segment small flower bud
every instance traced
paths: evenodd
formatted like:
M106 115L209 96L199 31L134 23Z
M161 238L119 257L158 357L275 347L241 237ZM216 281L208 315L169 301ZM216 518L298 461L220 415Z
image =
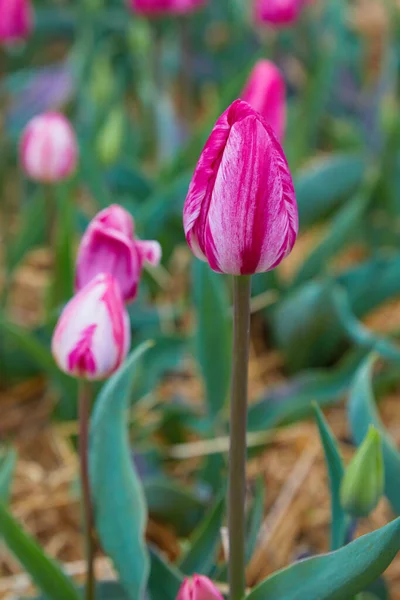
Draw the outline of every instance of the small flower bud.
M30 0L0 0L0 43L12 44L26 39L30 34L33 27L33 13Z
M380 433L375 427L371 426L366 437L360 446L346 470L341 485L341 502L344 510L354 517L366 517L377 506L378 502L384 491L384 469L381 438Z
M305 0L255 0L255 18L257 23L261 24L266 23L273 27L283 27L293 25L299 17L305 3Z
M180 589L176 600L223 600L223 596L208 577L199 575L195 575L190 579L185 579Z
M186 14L194 11L203 6L206 2L206 0L130 0L131 7L134 12L148 16L155 16L181 14Z
M104 125L100 131L96 141L96 148L99 159L105 166L112 165L116 161L119 155L124 134L124 115L122 110L118 107L111 111Z

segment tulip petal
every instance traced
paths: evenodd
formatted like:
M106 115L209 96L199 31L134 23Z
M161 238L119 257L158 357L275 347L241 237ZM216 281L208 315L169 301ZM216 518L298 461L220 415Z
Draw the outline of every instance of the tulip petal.
M147 263L152 266L156 266L160 264L162 253L161 247L158 241L136 241L135 244L137 250L143 262Z

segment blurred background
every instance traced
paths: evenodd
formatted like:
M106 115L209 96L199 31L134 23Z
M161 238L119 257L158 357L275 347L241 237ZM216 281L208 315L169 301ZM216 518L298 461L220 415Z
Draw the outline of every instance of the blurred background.
M299 208L301 233L292 255L275 271L253 277L249 431L249 497L259 502L259 527L265 525L264 547L255 546L251 584L302 556L329 549L330 500L328 482L318 431L310 415L313 400L325 409L346 461L354 452L345 401L359 364L371 349L379 353L374 381L381 416L391 440L400 443L399 371L394 360L400 328L400 115L399 111L400 9L396 0L319 0L303 2L294 18L284 25L256 19L252 0L211 0L195 13L155 17L140 14L121 0L34 1L32 29L19 41L0 40L0 459L13 474L10 504L14 514L50 553L78 577L83 574L76 447L76 382L57 371L50 353L51 335L60 310L73 293L74 257L79 240L93 214L114 202L131 211L139 238L159 240L163 249L162 265L145 271L138 299L129 308L134 346L149 337L157 342L147 355L132 392L131 427L133 456L144 482L150 514L147 537L173 560L215 497L226 472L227 416L225 399L229 386L230 352L230 280L212 273L191 257L182 229L182 209L195 164L216 119L241 94L257 61L267 58L280 68L286 82L287 122L283 144L294 178ZM19 139L30 118L54 109L68 116L77 135L79 148L78 170L68 181L53 185L36 183L26 176L19 160ZM0 598L15 598L29 594L28 580L4 548L0 549ZM391 519L396 509L383 498L374 513L360 524L357 534L377 528ZM393 599L400 598L400 561L396 559L386 576ZM99 555L98 573L108 577L111 565Z

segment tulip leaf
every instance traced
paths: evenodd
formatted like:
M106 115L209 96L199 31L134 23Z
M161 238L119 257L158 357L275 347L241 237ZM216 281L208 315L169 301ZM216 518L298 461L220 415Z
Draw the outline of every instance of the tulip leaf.
M197 314L197 323L196 346L198 360L205 383L209 417L214 420L224 405L227 398L230 383L231 361L231 320L229 316L229 304L226 289L226 278L219 274L213 272L206 263L196 260L194 264L193 278L194 282L194 295Z
M150 600L176 600L177 595L184 578L177 568L167 562L161 555L159 551L152 548L150 551L151 566L148 585L148 589L150 593Z
M149 343L144 343L132 352L124 364L103 387L94 407L90 432L91 447L90 452L90 477L97 529L103 548L113 561L121 582L131 600L137 600L143 596L149 571L149 561L144 539L144 535L147 513L143 490L132 460L128 434L127 415L129 392L132 386L136 364L141 356L149 348Z
M255 485L255 489L253 502L247 520L246 551L246 563L250 560L255 549L260 531L263 518L264 518L265 494L265 485L264 478L261 476L257 478Z
M375 426L381 433L382 449L383 453L385 476L385 493L395 512L400 515L400 496L398 492L400 488L400 453L395 446L383 425L379 416L373 396L372 385L372 370L376 357L371 354L360 366L355 375L351 388L348 406L348 416L353 439L357 446L361 445L366 435L371 424Z
M272 598L278 598L282 600L340 600L349 599L366 588L379 577L382 572L387 568L400 549L400 517L385 526L373 532L359 538L347 545L333 552L301 561L269 577L246 596L246 600L266 600Z
M367 165L366 157L361 154L350 154L348 155L337 155L315 161L312 165L301 170L295 179L295 187L301 228L305 229L319 220L327 216L344 200L352 195L362 181Z
M15 450L11 449L4 454L6 455L0 456L0 502L4 504L8 504L11 491L12 480L14 475L16 464L17 458L17 454Z
M0 503L0 537L3 537L5 544L29 574L38 587L49 599L56 600L81 600L80 595L71 580L65 575L57 564L47 556L33 538L26 533L2 503Z
M344 545L349 524L349 519L345 512L342 508L340 500L340 489L341 483L344 473L344 467L335 438L322 412L315 402L314 407L315 415L324 452L330 481L331 503L331 550L336 550Z
M150 515L157 520L167 523L175 528L179 536L188 536L199 523L206 510L206 500L193 491L175 483L164 477L152 477L144 481L144 490Z
M221 530L225 509L225 496L219 498L205 516L203 520L192 534L189 548L179 562L179 569L186 575L192 575L195 573L206 575L210 575L211 571L215 564L215 556L221 541Z

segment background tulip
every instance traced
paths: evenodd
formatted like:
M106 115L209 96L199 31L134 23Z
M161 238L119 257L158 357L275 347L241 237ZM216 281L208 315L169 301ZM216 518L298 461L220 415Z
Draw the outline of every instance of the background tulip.
M33 27L33 14L30 0L0 0L0 42L11 43L20 41L28 37Z
M206 0L130 0L131 8L137 13L148 15L148 16L166 14L185 14L196 10L203 6L206 2Z
M252 106L252 107L262 115L274 131L278 139L282 141L284 136L286 121L286 86L284 78L281 72L271 61L265 60L261 60L256 63L251 73L248 81L241 95L242 99Z
M52 353L60 369L73 376L94 380L98 380L106 378L114 372L123 362L129 349L130 341L130 327L128 315L126 311L118 284L110 274L100 274L95 278L75 296L66 305L57 324L52 341Z
M75 133L68 119L61 113L49 112L33 118L28 124L22 134L20 145L20 154L22 166L28 177L43 183L52 183L68 178L76 169L78 149Z
M255 14L255 18L258 23L269 23L270 25L283 26L287 26L296 22L300 15L302 9L305 3L305 0L255 0L254 10Z
M248 275L273 269L290 253L296 239L298 228L298 215L292 178L283 151L272 130L263 117L242 100L236 100L218 119L198 161L184 206L184 230L189 245L197 257L208 262L213 270L236 275Z
M117 205L112 205L106 209L100 212L90 223L83 237L78 251L75 284L77 290L81 289L94 277L99 273L104 272L112 274L119 284L123 297L126 302L132 301L136 296L138 286L144 262L155 266L161 261L161 247L157 241L139 241L134 238L134 222L132 216L124 209Z
M218 590L210 579L204 576L198 575L194 575L192 579L185 579L180 589L176 600L223 600L223 596Z

